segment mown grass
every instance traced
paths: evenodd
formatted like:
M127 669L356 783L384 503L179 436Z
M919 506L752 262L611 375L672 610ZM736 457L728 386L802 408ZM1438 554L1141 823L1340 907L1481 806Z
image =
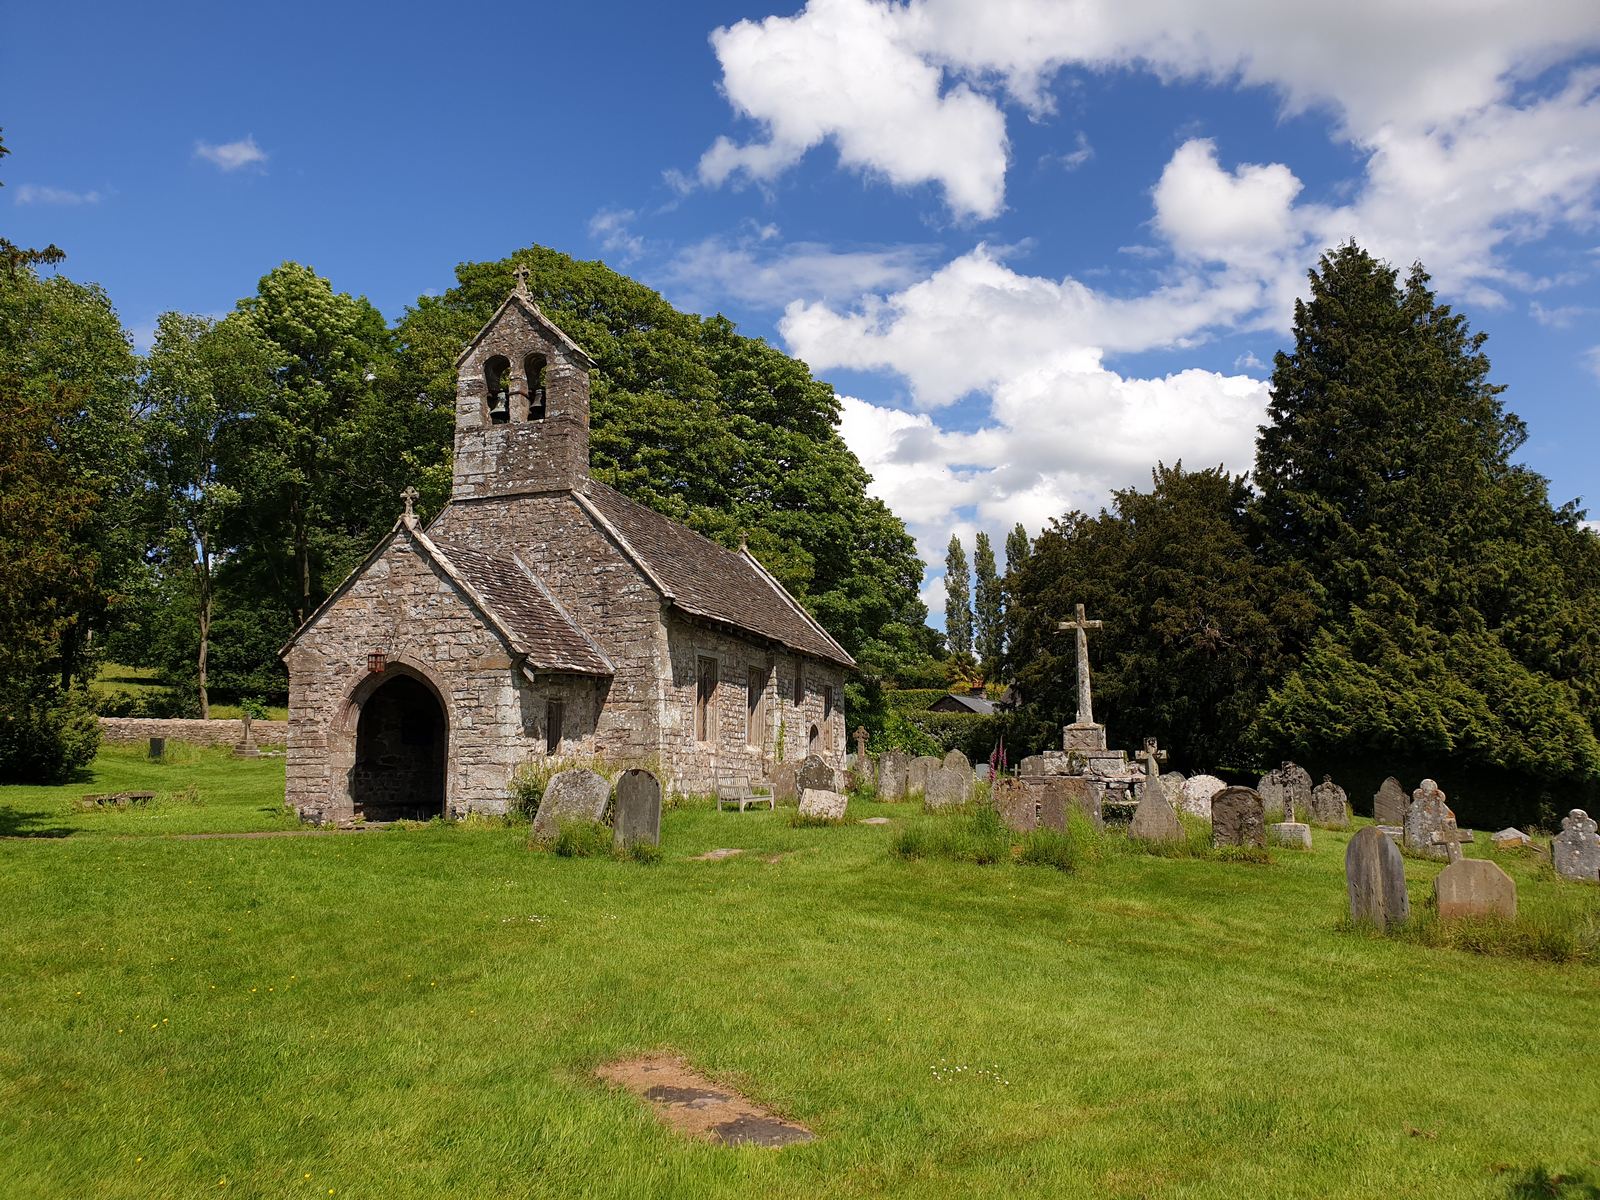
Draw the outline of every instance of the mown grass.
M0 790L5 812L40 814L27 831L68 834L0 842L0 886L9 907L0 976L8 1036L0 1043L0 1192L7 1196L636 1196L1579 1197L1600 1184L1600 967L1491 956L1342 932L1344 833L1318 832L1314 851L1252 865L1106 850L1064 872L891 854L897 833L921 820L908 805L852 805L852 816L889 815L891 827L792 828L773 812L668 811L659 866L530 851L525 825L484 822L298 838L193 841L109 834L267 825L263 803L281 796L282 762L203 755L171 771L111 754L92 787ZM688 1143L666 1130L632 1097L594 1082L596 1064L663 1048L818 1132L817 1142L777 1152ZM1600 889L1558 884L1533 856L1505 856L1528 919L1600 913ZM183 815L76 813L73 795L156 778L200 797ZM1421 907L1438 866L1407 862L1413 903ZM742 857L690 861L712 847L744 847Z

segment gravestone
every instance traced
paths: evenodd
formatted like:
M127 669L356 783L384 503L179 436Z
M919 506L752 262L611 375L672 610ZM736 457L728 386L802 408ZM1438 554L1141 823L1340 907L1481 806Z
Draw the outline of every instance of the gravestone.
M796 765L790 763L778 763L771 770L771 781L774 803L793 803L797 801L799 793Z
M925 797L933 774L942 768L942 760L932 756L919 756L911 761L907 769L906 798Z
M166 737L159 736L151 736L148 741L148 758L152 760L161 760L164 756Z
M1444 859L1448 857L1445 839L1435 835L1454 834L1456 830L1454 814L1448 807L1445 794L1433 779L1425 779L1415 792L1405 815L1403 838L1407 849L1431 858Z
M972 765L962 751L951 749L943 758L941 765L947 769L951 768L971 773Z
M1137 840L1157 842L1179 841L1183 839L1184 833L1178 814L1166 798L1164 790L1156 787L1147 787L1139 804L1129 828L1129 837Z
M864 772L870 771L871 757L868 751L868 735L864 726L858 726L853 735L855 743L855 765Z
M847 807L847 797L839 792L824 789L804 788L801 793L799 804L800 815L834 821L841 821L845 818Z
M1208 820L1212 820L1212 806L1213 798L1227 787L1224 781L1214 776L1202 774L1190 778L1184 782L1181 797L1178 806L1181 810Z
M232 756L238 758L248 758L259 757L261 753L255 741L252 726L253 719L250 711L244 711L241 720L241 740L233 747Z
M972 793L972 773L956 767L941 767L928 776L928 786L923 792L923 803L929 808L949 808L958 804L965 804Z
M1532 839L1529 835L1514 827L1509 827L1494 834L1491 839L1493 846L1498 850L1504 851L1527 848L1532 845Z
M1347 847L1346 860L1347 888L1352 919L1358 922L1369 922L1381 929L1409 920L1410 908L1405 884L1404 861L1393 841L1374 826L1366 826L1357 831Z
M1325 775L1322 782L1312 790L1309 805L1311 821L1324 826L1341 829L1350 827L1350 820L1347 793Z
M1287 761L1260 778L1257 789L1269 818L1281 816L1284 822L1293 823L1299 810L1309 808L1312 797L1312 781L1308 771L1292 762Z
M1180 772L1169 772L1161 775L1159 781L1169 803L1175 807L1181 809L1181 800L1186 777Z
M1254 789L1246 787L1226 787L1211 799L1211 814L1214 846L1244 846L1265 847L1265 825L1264 806L1260 796Z
M800 764L796 772L796 786L802 792L808 789L836 792L843 791L845 782L840 772L817 755L808 755Z
M641 842L659 846L662 799L660 784L654 775L647 770L629 769L619 777L616 787L614 818L614 845L624 849Z
M885 750L878 758L878 800L904 800L906 796L906 769L912 761L904 750Z
M1552 841L1552 862L1559 876L1568 880L1593 882L1600 878L1600 836L1597 832L1597 823L1582 810L1573 808L1563 820L1561 833Z
M1018 767L1018 773L1022 776L1041 776L1046 774L1046 760L1040 755L1031 755L1023 758Z
M611 786L604 776L585 768L563 770L550 779L543 793L533 827L534 837L543 839L554 838L558 832L559 821L563 819L603 820L610 798Z
M1104 827L1102 804L1103 790L1087 779L1074 776L1049 776L1030 783L1038 798L1039 826L1065 832L1068 812L1075 808L1089 819L1097 829Z
M991 767L988 763L979 763L974 765L973 771L975 780L979 782L989 782L993 776L993 771Z
M1009 778L999 778L994 785L992 795L994 805L1003 823L1014 832L1026 834L1038 827L1038 811L1037 789L1019 779Z
M1281 822L1268 825L1269 840L1275 844L1307 850L1311 850L1313 845L1310 824L1298 822Z
M1434 885L1438 915L1441 921L1469 917L1493 916L1514 919L1517 911L1516 883L1498 866L1488 860L1458 859L1445 868L1436 878Z
M1374 796L1374 823L1382 826L1403 827L1408 800L1407 794L1398 780L1393 777L1387 777Z

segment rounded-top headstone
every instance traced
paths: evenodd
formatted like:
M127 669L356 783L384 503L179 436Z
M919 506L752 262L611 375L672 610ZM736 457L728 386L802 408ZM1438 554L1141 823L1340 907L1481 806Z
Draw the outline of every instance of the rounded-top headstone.
M1324 776L1322 783L1312 790L1309 807L1312 821L1321 825L1336 828L1348 828L1350 823L1347 793L1332 781L1330 776Z
M536 837L554 837L562 819L603 820L610 798L611 786L604 776L585 768L575 768L559 772L549 780L540 802L533 829Z
M957 749L952 749L943 757L941 765L945 768L967 771L972 771L972 765L963 752Z
M1211 799L1211 815L1214 846L1265 846L1265 809L1260 795L1252 787L1226 787Z
M650 771L639 769L629 769L618 778L615 791L614 840L616 845L625 848L640 842L658 845L660 840L660 825L662 798L660 783Z
M1552 841L1552 863L1560 878L1575 881L1595 881L1600 878L1600 835L1597 831L1597 822L1580 809L1572 809L1562 822L1562 832Z
M1191 777L1183 783L1181 798L1177 807L1191 814L1208 820L1212 819L1212 806L1213 798L1228 786L1224 781L1214 776L1202 774Z
M1376 824L1397 827L1403 825L1408 801L1408 797L1403 787L1397 779L1391 776L1386 778L1374 796L1374 820Z
M1382 930L1409 919L1410 907L1405 885L1404 860L1394 842L1376 826L1363 826L1352 838L1346 850L1347 889L1352 918L1359 922L1370 922Z

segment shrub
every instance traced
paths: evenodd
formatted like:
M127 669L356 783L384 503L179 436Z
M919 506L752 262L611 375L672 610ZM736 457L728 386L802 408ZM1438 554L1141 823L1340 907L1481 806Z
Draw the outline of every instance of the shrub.
M33 690L0 699L0 779L22 782L58 783L68 781L93 760L100 746L100 731L93 703L85 688L64 690L52 684L38 684Z

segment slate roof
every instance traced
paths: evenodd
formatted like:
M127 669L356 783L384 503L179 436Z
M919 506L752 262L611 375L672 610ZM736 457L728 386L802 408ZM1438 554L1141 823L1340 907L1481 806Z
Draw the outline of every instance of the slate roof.
M986 698L970 695L952 693L936 699L930 706L930 711L942 711L951 712L962 710L983 715L992 715L995 711L995 704Z
M733 552L603 484L590 479L585 490L574 495L617 533L628 552L674 606L689 614L725 624L823 660L853 667L854 660L747 551Z
M526 657L526 667L538 671L611 676L614 668L598 646L574 623L540 581L519 562L450 543L431 542L437 556L462 576L496 620L510 636L515 649Z

